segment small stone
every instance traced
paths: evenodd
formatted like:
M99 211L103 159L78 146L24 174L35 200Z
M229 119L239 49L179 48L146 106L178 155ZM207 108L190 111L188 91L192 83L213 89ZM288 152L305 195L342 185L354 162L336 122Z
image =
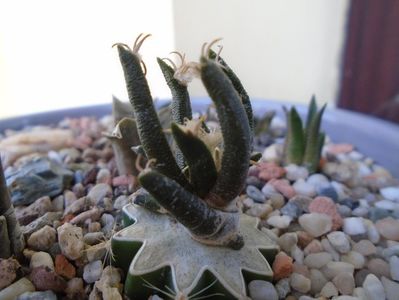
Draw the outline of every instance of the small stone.
M391 256L395 255L399 256L399 245L394 245L384 249L382 252L382 256L388 261Z
M278 194L277 190L269 183L265 184L261 190L262 193L268 198L272 197L274 194Z
M50 226L46 225L46 226L31 234L27 242L28 246L36 250L47 250L55 243L56 239L56 230Z
M340 255L333 247L330 243L327 238L323 238L321 242L322 245L324 250L325 251L331 254L332 257L334 261L339 261L340 259Z
M310 272L308 267L301 263L297 261L295 261L293 265L292 272L292 273L296 273L301 274L306 277L309 278L310 278Z
M376 207L370 207L369 210L368 217L371 221L376 222L379 220L392 216L392 212L388 210Z
M304 258L304 254L302 250L296 245L294 245L291 249L291 250L290 254L293 259L297 262L301 264L303 264Z
M269 198L270 204L274 209L278 209L282 208L285 204L285 200L284 196L278 193L274 193L276 194L271 195L270 200Z
M262 154L262 160L269 162L272 162L279 163L282 157L283 149L283 145L281 144L272 144L265 149Z
M74 260L80 258L82 254L84 247L82 228L73 225L66 223L57 228L59 244L62 252L68 259Z
M314 253L318 253L323 251L323 247L320 241L316 239L314 240L312 240L304 249L304 254L307 255Z
M362 287L358 287L356 288L355 288L352 295L355 297L356 297L361 300L363 300L367 299L367 297L363 288Z
M399 295L399 283L395 282L390 280L385 277L382 277L381 280L382 284L384 288L387 299L388 300L397 300Z
M321 269L321 270L328 280L331 280L336 276L341 273L346 272L353 274L354 270L354 266L351 264L343 262L339 262L332 261L328 263Z
M346 235L342 232L338 231L335 231L328 234L327 237L331 245L339 252L344 254L349 252L351 250L351 246L349 240Z
M378 300L385 299L385 293L384 288L382 284L378 278L373 274L369 274L366 278L363 284L363 287L368 300Z
M297 195L292 198L289 199L289 202L295 203L301 210L301 212L309 212L309 206L313 199L309 197L301 195Z
M355 273L355 285L358 286L362 286L365 279L370 273L371 275L371 271L367 269L361 269Z
M249 184L246 188L246 192L247 196L254 200L254 201L259 203L263 203L266 201L266 197L265 196L257 187L250 185Z
M301 230L296 232L298 237L298 243L299 247L304 248L315 238L305 231L301 231Z
M295 202L289 201L287 204L282 207L280 211L283 215L288 216L294 219L298 218L302 213L302 210Z
M328 281L320 271L316 269L311 269L310 272L311 288L310 292L314 295L319 293L323 287Z
M289 253L293 246L297 244L298 240L297 234L294 232L287 232L279 237L278 241L278 245L280 246L282 250Z
M308 197L312 197L316 196L317 193L315 187L311 184L310 184L303 179L298 179L293 185L293 187L297 195L307 196Z
M258 217L262 219L266 218L268 214L270 214L273 210L273 209L270 205L266 204L254 203L251 208L246 211L245 213L249 215L254 217Z
M322 213L330 216L332 220L333 224L332 225L332 229L335 230L339 229L342 225L343 221L337 210L336 205L333 200L327 197L323 197L319 196L320 197L317 197L310 203L309 207L309 211L312 213Z
M110 185L105 183L98 183L100 184L96 184L89 192L87 196L91 201L93 205L98 203L106 197L112 197L112 189Z
M296 273L292 273L290 277L290 283L291 287L299 292L304 293L306 293L310 291L311 287L311 283L310 279L300 274Z
M324 175L319 173L315 173L315 174L310 175L308 179L307 180L308 183L312 185L316 188L320 188L319 187L324 185L329 184L329 179Z
M75 267L68 261L64 255L57 255L55 259L55 272L59 275L67 279L71 279L75 277L76 273Z
M67 286L66 281L59 276L52 270L50 268L41 266L42 267L37 267L32 269L32 271L30 275L30 279L34 285L37 290L42 291L51 290L55 292L63 292Z
M90 223L89 223L88 227L88 231L91 232L99 232L101 229L101 224L98 222L92 222Z
M274 280L278 280L280 279L289 277L291 275L293 268L293 259L283 252L279 252L276 256L272 267L274 274L273 273L274 279Z
M390 277L390 267L388 263L384 260L379 258L373 258L367 263L367 267L370 271L373 274L379 277L383 276L388 277Z
M348 218L345 218L343 221L343 230L346 234L351 235L358 235L366 233L366 228L363 222L362 218L352 217Z
M1 259L0 257L0 290L1 290L8 286L14 281L17 276L17 271L20 267L20 265L16 259L11 258L5 259Z
M385 187L380 189L380 193L384 198L392 201L396 201L399 202L399 187Z
M85 294L84 289L84 283L82 278L75 278L77 277L73 278L67 282L67 287L65 291L65 292L67 295L68 299L84 299Z
M0 299L5 300L13 300L17 298L20 295L26 292L31 292L35 291L35 288L33 284L26 278L24 277L5 288L0 290Z
M290 283L289 278L285 278L280 280L279 280L275 286L276 289L278 294L279 299L285 299L286 297L291 291Z
M105 240L105 237L103 232L90 232L86 234L85 234L83 238L84 242L89 245L94 245L99 243Z
M85 249L86 256L88 261L91 262L98 260L102 260L103 259L105 255L107 250L106 246L106 242L101 242L101 243L91 246Z
M399 204L389 200L381 200L374 203L375 207L387 210L391 210L392 211L399 208Z
M368 224L367 229L367 236L371 243L377 244L380 240L380 235L377 229L374 224L370 223L372 224Z
M109 170L105 168L103 168L99 170L96 177L96 182L97 184L102 183L111 184L112 179L111 178L111 174Z
M258 177L260 179L267 182L268 181L272 179L276 179L280 178L284 176L285 172L284 168L281 167L275 163L264 162L260 162L258 165L259 172Z
M396 281L399 281L399 257L397 256L392 256L389 260L390 272L391 278Z
M354 146L350 144L331 144L326 147L326 151L330 154L336 155L344 153L348 153L354 150Z
M364 267L366 260L364 256L358 252L352 251L351 251L346 254L341 256L341 260L344 262L346 262L352 264L355 268L356 269L360 269Z
M114 205L114 209L120 210L121 209L126 205L129 203L129 197L128 197L125 195L120 195L114 202L113 207Z
M52 270L54 270L54 265L52 257L47 252L43 252L41 251L39 252L35 252L32 256L30 262L30 268L32 269L38 267L47 267L51 269Z
M322 267L331 261L332 261L332 255L326 252L320 252L318 253L310 254L305 258L304 263L310 268L314 268L318 269Z
M376 248L373 244L373 243L368 240L360 240L360 241L354 244L353 246L353 250L365 256L369 256L375 254L376 252Z
M307 168L303 167L293 164L289 164L289 165L285 167L286 174L286 178L291 181L295 181L299 179L306 179L309 175L309 170L308 172Z
M49 290L48 291L30 292L26 292L17 297L16 300L57 300L57 296L56 295L53 291Z
M73 178L73 173L69 170L65 168L60 164L45 157L38 157L27 161L17 168L5 173L7 184L10 190L11 198L14 205L27 205L42 197L47 196L51 197L58 196L71 182Z
M267 219L267 223L272 226L277 228L284 229L288 227L292 220L292 218L288 216L282 215L284 216L272 216Z
M329 298L338 296L338 291L337 289L333 283L329 281L325 284L320 293L320 295L326 298Z
M285 197L289 199L295 196L296 194L295 190L294 189L287 180L278 179L274 179L269 182L279 193L281 193Z
M92 283L100 279L102 271L103 271L102 264L102 263L99 259L88 264L84 267L84 271L83 276L84 280L88 283Z
M100 218L102 214L103 210L97 207L93 207L92 209L82 212L78 215L71 219L69 222L70 223L74 225L82 223L88 220L93 221L98 221Z
M326 186L324 186L318 189L317 192L319 196L327 197L331 199L335 202L339 201L338 200L338 194L334 188L330 185Z
M265 299L276 300L280 299L275 288L272 283L266 281L258 280L254 280L250 282L248 286L249 292L251 299L256 300L263 300Z
M343 272L334 277L332 281L337 288L340 293L344 295L351 295L355 287L355 281L353 275L350 273Z
M62 212L64 209L64 197L65 196L61 195L57 197L52 201L52 210L55 211Z
M332 221L331 217L325 214L315 213L311 213L309 214L305 214L300 217L299 218L299 223L303 229L313 236L318 237L330 231L332 227Z
M54 221L58 220L61 218L62 214L61 212L47 212L42 216L36 219L27 225L21 227L21 230L24 235L24 236L28 236L32 234L33 232L37 231L47 225L51 226L52 225Z
M375 225L380 234L385 238L390 240L399 241L399 221L390 217L377 221Z

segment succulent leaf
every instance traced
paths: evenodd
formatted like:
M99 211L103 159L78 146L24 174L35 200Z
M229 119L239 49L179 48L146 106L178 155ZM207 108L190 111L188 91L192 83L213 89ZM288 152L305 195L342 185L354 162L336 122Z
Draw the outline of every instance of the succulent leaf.
M303 163L308 168L310 172L315 172L318 166L320 157L320 147L322 147L321 142L324 142L324 135L320 137L320 128L322 116L327 105L324 105L315 115L312 119L308 128L306 128L306 147L304 155Z
M140 140L145 151L149 159L154 159L158 162L155 167L158 171L175 180L183 186L189 186L188 182L182 173L174 158L173 154L163 133L161 125L154 107L149 87L141 66L141 60L138 54L132 51L126 47L118 44L117 47L120 59L124 72L129 99L133 107L138 128Z
M285 164L295 164L300 165L303 161L303 157L305 150L305 137L303 128L302 121L296 109L293 106L287 114L287 132L285 140L284 151L284 158Z
M208 148L202 140L196 136L190 130L184 131L179 126L173 122L171 127L173 136L179 148L182 152L189 169L190 181L197 195L204 197L215 184L217 177L217 170L211 153Z
M224 148L220 172L216 183L207 197L207 199L210 204L220 208L225 207L240 193L244 185L249 166L251 134L247 116L240 98L231 81L216 62L202 56L201 61L201 79L208 93L215 105L219 118L224 144Z
M165 78L166 82L170 89L172 94L172 101L171 105L172 111L172 117L173 121L179 124L184 124L184 118L192 119L192 112L191 108L189 95L188 93L187 86L180 84L174 77L174 69L161 59L157 57L157 61Z
M135 166L137 155L132 149L135 145L141 144L138 136L136 123L134 119L125 117L120 120L111 134L106 134L106 137L111 141L114 152L116 165L118 170L119 175L127 175L129 174L136 175L139 173Z
M312 121L316 116L318 109L318 107L316 101L315 95L313 95L309 104L308 109L307 115L306 124L305 130L310 127Z
M214 59L218 58L218 62L224 67L223 70L228 77L231 81L234 87L238 93L241 98L242 104L244 107L248 120L251 131L251 135L254 128L254 122L253 111L249 96L248 95L239 78L238 77L230 67L221 57L217 55L217 53L210 49L209 53L209 57L214 60Z

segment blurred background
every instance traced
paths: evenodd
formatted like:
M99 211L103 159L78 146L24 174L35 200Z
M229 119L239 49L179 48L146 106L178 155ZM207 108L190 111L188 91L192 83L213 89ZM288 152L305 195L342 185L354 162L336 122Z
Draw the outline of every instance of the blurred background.
M331 1L309 0L286 1L276 0L168 0L62 1L40 0L31 1L5 0L0 2L0 118L50 110L110 102L112 93L122 99L127 99L123 76L116 51L110 47L118 41L132 45L138 33L150 33L154 35L144 43L141 52L148 69L148 78L154 98L169 98L170 94L155 60L156 56L176 58L168 54L175 50L186 53L189 60L198 60L202 44L222 36L223 51L222 55L239 76L251 97L297 103L307 103L314 93L320 102L326 102L330 105L375 115L399 123L399 0L339 0ZM190 86L191 96L205 96L206 92L197 79Z

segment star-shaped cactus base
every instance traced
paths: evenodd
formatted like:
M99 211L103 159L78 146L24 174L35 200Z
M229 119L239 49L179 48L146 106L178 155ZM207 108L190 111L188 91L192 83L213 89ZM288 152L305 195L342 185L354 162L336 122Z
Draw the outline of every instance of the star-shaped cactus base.
M182 299L192 299L217 293L210 299L248 299L246 288L248 282L255 279L272 280L272 271L268 262L273 260L278 248L266 235L257 228L259 220L243 214L240 217L240 231L246 244L241 250L234 250L229 248L205 245L194 240L183 226L168 215L155 213L138 206L131 204L124 207L123 211L126 228L115 234L112 239L112 252L116 265L126 270L125 294L132 299L146 299L154 293L155 287L170 294L169 298Z

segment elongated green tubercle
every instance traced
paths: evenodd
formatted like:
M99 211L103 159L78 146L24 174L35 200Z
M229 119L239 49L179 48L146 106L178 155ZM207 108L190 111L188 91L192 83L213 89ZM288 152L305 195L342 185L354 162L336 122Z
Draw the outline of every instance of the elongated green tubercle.
M183 186L189 186L189 183L182 173L176 162L165 137L154 107L148 84L141 67L141 60L138 54L133 52L125 46L117 45L119 56L124 72L129 99L133 107L137 124L140 140L148 158L156 160L155 168L160 172L180 183Z
M212 206L223 207L233 200L242 191L249 166L251 134L251 130L248 121L248 119L240 98L231 81L218 65L218 64L211 60L201 56L201 79L209 95L215 104L220 123L224 144L224 150L219 175L216 183L207 198Z
M218 61L222 66L224 66L223 70L228 77L231 81L235 89L238 93L241 98L242 104L244 107L248 120L251 131L251 135L254 128L254 122L253 111L249 96L237 75L234 72L230 67L221 57L217 55L217 53L210 49L209 53L209 57L214 60L218 57Z
M173 136L179 148L182 152L189 168L190 182L192 184L197 195L204 197L209 192L216 182L217 176L217 170L211 153L203 141L197 137L190 131L184 132L177 124L173 123L171 127Z
M172 111L172 120L178 124L184 124L184 118L192 119L192 109L191 109L189 93L188 94L187 86L180 84L174 77L174 69L161 59L157 57L157 61L165 78L166 82L170 89L172 96L172 101L171 105Z
M287 114L287 132L285 142L285 164L294 164L301 165L303 161L303 158L305 150L305 137L301 119L296 109L293 106Z
M308 128L306 128L306 145L303 162L307 167L311 173L316 171L319 164L321 148L322 148L322 143L324 143L324 133L322 136L320 133L320 128L322 116L327 105L324 105L321 110L316 113L311 120Z

